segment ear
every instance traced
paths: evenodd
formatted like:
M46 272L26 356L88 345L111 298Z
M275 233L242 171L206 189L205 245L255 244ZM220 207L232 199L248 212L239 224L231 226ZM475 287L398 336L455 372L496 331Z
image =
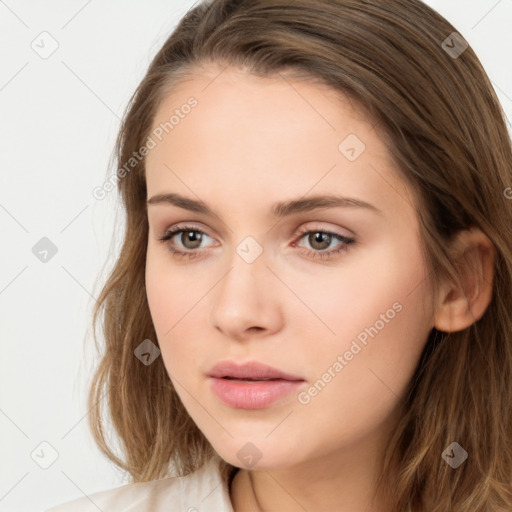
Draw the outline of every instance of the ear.
M485 312L491 300L493 291L494 267L496 252L494 245L484 233L476 227L458 233L452 248L452 257L460 278L460 283L447 282L441 286L434 318L434 326L438 331L451 332L463 330L481 318Z

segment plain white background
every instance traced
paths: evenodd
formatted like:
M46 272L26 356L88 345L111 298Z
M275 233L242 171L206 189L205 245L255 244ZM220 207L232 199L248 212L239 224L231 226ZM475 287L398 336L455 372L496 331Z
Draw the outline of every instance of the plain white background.
M155 0L148 2L50 0L46 2L0 0L0 45L1 163L0 216L2 239L0 278L1 345L0 372L0 511L27 512L40 511L58 503L127 483L127 479L96 448L87 427L86 387L96 359L89 327L92 307L106 276L122 240L124 222L115 190L102 200L95 199L91 193L115 169L107 167L120 121L129 98L143 76L150 61L179 20L195 2L191 0ZM510 123L512 116L512 3L508 0L432 0L426 1L451 22L476 51L493 83ZM57 252L48 252L46 263L36 256L46 236ZM43 54L57 48L49 57Z

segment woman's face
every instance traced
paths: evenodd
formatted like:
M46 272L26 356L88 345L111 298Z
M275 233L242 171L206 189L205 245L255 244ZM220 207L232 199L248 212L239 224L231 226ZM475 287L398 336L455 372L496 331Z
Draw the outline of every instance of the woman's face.
M270 79L212 66L171 91L157 112L146 158L149 235L147 250L146 284L148 301L166 370L187 411L221 457L236 466L259 469L286 467L352 450L376 450L390 426L396 406L414 372L433 322L433 303L427 287L428 276L422 255L412 192L399 177L386 148L370 121L346 99L330 89L280 76ZM217 378L210 377L216 364L227 361L237 366L256 361L289 375L287 379L249 367L241 374L228 367L218 367ZM170 229L185 229L166 240L158 240Z

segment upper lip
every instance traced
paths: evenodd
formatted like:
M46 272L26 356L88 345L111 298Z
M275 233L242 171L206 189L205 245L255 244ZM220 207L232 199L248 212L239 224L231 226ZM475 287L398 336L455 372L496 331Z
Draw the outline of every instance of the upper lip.
M213 366L207 376L218 378L228 377L242 379L264 380L269 379L280 379L292 381L304 381L302 377L290 374L262 363L255 361L250 361L242 364L238 364L232 361L221 361Z

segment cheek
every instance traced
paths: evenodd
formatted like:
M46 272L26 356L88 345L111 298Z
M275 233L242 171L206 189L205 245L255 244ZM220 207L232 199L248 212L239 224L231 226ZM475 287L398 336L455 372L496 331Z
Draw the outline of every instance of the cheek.
M319 379L331 382L324 387L321 381L318 386L322 391L314 407L323 408L345 396L345 406L379 416L384 416L404 391L415 369L431 327L432 309L426 281L427 276L419 246L411 241L407 245L405 241L394 246L390 245L370 254L359 253L357 260L339 279L323 281L322 294L320 285L313 294L317 299L316 306L326 324L334 331L334 335L324 335L321 340L322 350L318 350L318 343L313 349L309 349L306 359L316 363L310 377L314 383ZM326 373L329 369L337 375L331 380Z
M311 280L308 287L308 300L330 331L314 318L303 322L296 330L303 332L302 339L310 338L315 329L321 334L315 344L303 344L302 364L309 369L308 380L316 388L311 390L311 410L331 410L333 415L339 414L339 409L356 411L371 424L386 416L404 391L414 372L431 327L432 310L426 284L426 271L419 247L412 239L371 251L361 251L336 278Z
M158 333L169 336L180 318L184 318L193 305L199 301L202 286L196 285L202 282L201 278L194 279L189 271L181 270L179 265L174 262L172 254L160 247L150 246L147 251L145 279L147 298L153 322Z
M375 326L380 333L406 329L398 339L409 338L414 332L415 323L423 324L426 318L431 312L427 306L429 299L425 289L426 273L419 246L412 236L410 240L399 240L393 244L375 244L371 249L361 248L354 252L341 263L339 269L321 268L312 276L302 277L294 290L303 300L313 314L308 314L302 303L294 306L296 318L304 318L311 326L316 325L319 335L334 348L343 348L343 344L363 333L360 337L364 342L365 334L370 338L367 330Z
M164 251L150 249L147 254L146 273L145 277L147 298L153 324L156 332L164 363L169 373L178 376L183 372L183 368L190 368L200 347L203 339L204 321L198 321L199 316L207 313L201 309L205 306L204 295L212 287L211 278L205 277L192 277L191 273L180 272L179 266L170 261L171 255L162 254Z
M174 286L172 277L166 269L164 263L155 251L148 249L146 263L145 284L148 303L154 325L158 335L164 328L164 324L168 324L167 329L171 328L170 321L169 312L173 311L177 304L176 298L176 294L171 292Z
M341 297L344 308L335 308L338 314L331 317L331 323L338 336L323 336L313 349L305 347L308 352L304 360L309 360L308 388L298 398L295 428L300 429L304 424L312 432L323 431L323 438L312 442L311 451L324 450L327 455L332 449L333 443L355 442L375 429L389 418L406 390L416 368L429 331L428 309L423 307L425 289L421 282L422 271L413 265L395 267L395 273L378 275L374 273L375 280L359 298L361 305Z

